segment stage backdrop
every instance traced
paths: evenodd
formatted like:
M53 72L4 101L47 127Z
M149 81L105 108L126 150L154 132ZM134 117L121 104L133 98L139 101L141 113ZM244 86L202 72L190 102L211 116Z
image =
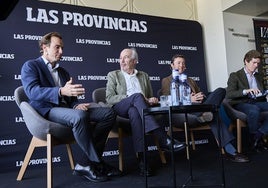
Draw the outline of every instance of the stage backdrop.
M263 74L264 76L264 81L265 89L268 89L268 20L253 19L254 30L255 36L256 49L260 52L262 53L262 62L259 69Z
M161 86L161 79L169 75L171 72L169 64L172 56L177 53L185 55L187 60L187 74L195 79L201 87L203 91L207 91L202 34L202 29L198 22L185 20L171 19L105 10L45 2L21 0L7 19L0 22L1 34L0 39L1 43L0 50L0 81L1 85L0 98L1 111L0 138L0 164L1 168L0 172L9 169L18 170L21 165L26 151L31 138L30 134L26 128L20 112L14 101L14 89L21 85L20 74L21 67L26 60L36 58L40 56L38 44L38 40L45 34L52 31L56 31L62 34L64 41L64 54L61 60L60 64L68 70L73 78L75 83L81 83L86 89L86 94L78 98L82 102L86 102L91 101L91 97L92 91L96 88L105 86L107 80L106 76L108 72L119 68L119 54L122 49L128 47L132 47L136 48L139 55L139 62L137 69L142 70L148 73L155 93ZM38 166L46 163L45 156L45 150L41 149L33 156L30 166ZM117 153L116 142L109 142L104 155L108 158L116 157ZM60 164L66 161L66 152L62 152L62 149L55 149L53 162ZM125 149L132 149L131 145ZM150 149L154 150L155 146Z

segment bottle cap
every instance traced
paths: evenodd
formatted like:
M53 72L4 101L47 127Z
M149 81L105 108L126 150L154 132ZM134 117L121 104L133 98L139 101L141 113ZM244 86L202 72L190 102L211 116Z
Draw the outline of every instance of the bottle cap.
M172 75L173 79L175 79L179 77L179 73L178 69L173 69L172 71Z
M183 81L187 80L187 75L185 74L180 74L180 80Z

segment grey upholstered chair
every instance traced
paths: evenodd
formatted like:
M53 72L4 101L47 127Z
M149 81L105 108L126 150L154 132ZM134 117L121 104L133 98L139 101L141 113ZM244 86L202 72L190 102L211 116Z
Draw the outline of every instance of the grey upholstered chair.
M31 157L35 148L40 147L47 147L47 188L53 188L52 164L52 152L53 146L61 144L66 144L68 153L69 161L70 161L71 169L74 169L74 164L72 152L70 145L72 143L74 143L74 138L71 129L64 126L60 124L49 121L45 119L35 111L28 102L28 99L26 95L22 86L19 87L14 90L15 101L20 109L23 116L23 118L28 129L33 136L24 159L23 164L20 169L17 179L19 182L23 177Z
M119 158L119 168L122 172L123 168L123 138L127 136L131 136L131 128L129 123L129 119L118 116L117 115L116 122L116 123L113 129L109 134L108 139L111 138L118 138L118 142ZM106 88L104 87L100 88L98 88L93 91L92 94L92 98L93 102L100 104L102 106L107 106L106 101ZM164 152L159 149L158 149L159 153L161 161L164 164L166 164L166 159L164 153ZM158 141L155 137L155 143L157 147L157 148L160 148L159 145Z
M230 105L229 101L231 100L226 98L225 97L222 104L226 112L226 113L231 120L231 125L230 123L229 130L232 131L236 126L237 136L237 150L240 154L242 151L242 127L246 127L247 125L247 116L246 114L242 112L237 110ZM261 113L261 117L266 117L268 116L268 112L267 111Z
M237 150L240 154L242 151L242 127L246 127L247 121L247 116L246 114L242 112L237 110L230 105L229 103L230 99L225 98L222 103L223 106L226 112L226 113L231 120L231 125L230 123L229 130L232 131L236 126L237 136Z

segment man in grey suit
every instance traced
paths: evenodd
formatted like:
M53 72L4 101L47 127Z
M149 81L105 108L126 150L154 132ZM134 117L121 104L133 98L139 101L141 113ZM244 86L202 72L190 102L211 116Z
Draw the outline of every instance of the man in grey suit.
M257 70L261 62L261 54L255 50L251 50L245 54L244 59L244 67L236 72L231 73L228 82L226 97L231 99L230 104L236 109L243 112L247 115L247 121L249 132L251 135L252 147L257 151L268 149L263 141L263 136L268 135L268 117L261 118L261 112L268 111L268 104L266 101L265 96L263 96L264 90L263 80L263 76Z
M40 51L42 56L36 59L29 60L22 65L21 74L21 80L25 91L30 101L30 103L42 116L51 121L56 122L71 128L76 141L84 153L84 156L80 162L75 167L74 174L80 175L91 181L96 182L106 181L108 176L119 175L121 171L105 163L101 158L105 145L107 137L114 123L116 117L114 111L110 108L96 107L91 107L89 103L78 103L77 96L85 94L85 90L81 84L74 84L72 79L67 71L58 64L60 60L63 52L63 43L61 35L56 32L52 32L43 36L39 43ZM91 122L96 122L96 127L92 126Z
M158 103L158 99L155 97L153 97L153 92L149 78L148 74L142 71L139 71L135 68L138 61L138 55L135 49L131 48L128 48L121 51L120 56L120 70L117 70L109 72L107 78L108 79L106 89L106 100L109 105L116 111L118 115L127 118L129 118L131 126L132 136L133 141L135 150L138 156L139 166L141 175L151 176L153 171L149 168L145 171L143 160L143 153L144 149L143 140L142 112L142 110ZM151 132L159 139L160 147L164 150L170 151L172 147L171 144L171 139L169 138L164 130L164 127L160 126L153 116L145 116L145 133ZM184 148L185 144L178 141L174 139L174 143L173 145L174 151L178 151Z

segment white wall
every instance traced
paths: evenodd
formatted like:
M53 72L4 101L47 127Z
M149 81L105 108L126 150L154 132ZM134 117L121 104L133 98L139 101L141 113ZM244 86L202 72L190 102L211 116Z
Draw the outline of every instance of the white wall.
M225 37L226 47L227 63L228 75L232 72L236 71L243 67L243 59L246 52L252 49L256 49L255 45L255 41L250 41L247 39L254 39L254 33L253 18L252 16L248 16L236 14L228 13L225 12L223 15L224 21L224 27ZM232 35L237 33L244 35L249 35L249 37L236 36Z
M219 87L226 87L226 83L228 78L227 70L226 57L226 52L225 41L224 30L222 10L222 6L221 1L216 0L203 0L201 1L197 1L197 8L198 20L201 24L203 28L204 36L204 43L205 55L208 84L208 90L211 91Z

